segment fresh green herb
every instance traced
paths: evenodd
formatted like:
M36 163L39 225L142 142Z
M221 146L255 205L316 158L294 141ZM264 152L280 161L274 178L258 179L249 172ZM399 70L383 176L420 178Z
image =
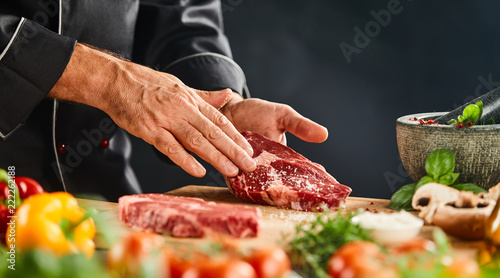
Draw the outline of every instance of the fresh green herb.
M210 242L202 245L199 247L199 251L204 254L208 256L218 256L224 253L224 246L219 242L217 242L213 241L215 242Z
M483 105L482 101L479 101L474 104L471 104L466 107L463 112L463 115L459 115L457 119L453 119L448 122L448 124L453 125L459 127L472 126L476 124L482 124L484 125L495 124L494 120L491 118L481 123L478 123L478 122L482 116L483 112Z
M452 187L458 190L463 191L470 191L474 193L474 194L478 194L483 192L487 192L486 190L474 184L470 183L465 183L463 184L458 184L452 185Z
M438 180L441 176L454 171L455 163L455 156L453 152L447 149L439 149L430 153L427 157L425 163L425 169L428 175L434 179L434 180Z
M450 251L450 242L445 233L440 229L437 228L433 230L433 238L436 245L436 250L438 254L443 255L448 254Z
M437 182L441 184L450 185L454 184L458 178L459 177L459 173L449 173L440 177Z
M328 213L318 215L315 221L307 224L300 224L296 226L296 232L294 237L290 244L292 256L292 264L301 266L301 273L306 277L320 277L318 278L328 277L326 270L327 264L329 259L338 248L348 242L358 240L373 241L367 230L362 228L359 224L353 223L352 219L357 213L350 212L346 215L342 217L340 209L334 218L328 217Z
M396 210L412 210L412 198L416 190L417 183L413 183L404 186L399 189L398 191L393 194L390 201L389 208Z
M430 153L427 157L425 163L425 167L427 175L421 178L419 182L406 185L402 187L394 193L389 204L389 208L396 210L412 210L412 206L411 204L414 193L422 186L428 183L434 182L450 186L458 190L472 191L476 194L487 191L476 185L470 183L460 184L458 182L459 173L454 173L455 167L455 155L452 151L445 149L439 149Z
M495 124L495 122L493 118L489 118L489 119L483 122L483 125L491 125Z
M164 263L164 258L161 254L161 250L157 249L152 251L150 258L141 262L138 278L144 278L163 277L158 273L160 269L161 269L165 262ZM167 277L171 277L169 276L167 275ZM116 277L116 275L113 276Z
M396 259L396 263L398 267L399 277L406 278L443 277L449 277L444 273L446 266L446 258L450 259L453 252L450 243L445 233L440 229L434 229L433 234L434 241L436 245L436 249L423 254L415 255L417 254L409 254Z
M485 251L488 252L492 259L486 262L482 265L481 266L482 277L485 278L495 278L500 277L500 252L497 248L497 250Z
M61 257L57 257L49 253L36 249L21 254L17 252L15 260L15 270L9 269L5 270L2 277L9 278L19 277L26 278L37 278L41 277L52 278L82 278L86 277L101 278L111 278L104 265L96 255L90 261L84 254L72 254Z
M433 182L435 180L431 177L429 176L426 176L422 177L416 185L416 186L415 190L425 184Z
M108 246L113 245L125 232L119 222L119 220L113 217L103 211L99 211L92 207L85 207L86 211L85 217L91 217L95 223L96 229L96 233L95 240L103 243Z

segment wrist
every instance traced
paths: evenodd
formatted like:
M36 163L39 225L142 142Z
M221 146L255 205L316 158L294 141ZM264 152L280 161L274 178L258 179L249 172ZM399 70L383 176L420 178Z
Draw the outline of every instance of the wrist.
M85 104L105 111L107 107L107 100L112 99L112 94L116 91L112 89L113 82L109 81L115 79L118 73L117 68L124 67L119 64L126 62L108 54L80 43L77 43L73 54L61 77L49 93L48 97Z

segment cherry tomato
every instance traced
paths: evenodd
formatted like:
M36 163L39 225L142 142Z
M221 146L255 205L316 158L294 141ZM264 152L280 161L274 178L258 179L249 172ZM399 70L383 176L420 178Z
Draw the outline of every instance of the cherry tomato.
M35 180L31 178L27 177L23 177L19 176L20 177L15 177L14 180L17 186L18 186L20 198L23 199L27 198L32 195L44 192L43 187Z
M388 278L397 277L396 270L390 265L386 264L386 255L380 251L380 247L373 243L362 241L352 241L342 246L333 254L328 263L327 268L328 274L332 277L336 278L341 277L372 278L381 277Z
M165 252L167 255L168 264L170 265L170 278L199 278L199 271L195 262L195 259L191 257L183 258L179 258L174 251L169 248L165 248Z
M284 250L278 247L269 247L255 250L244 260L247 262L253 267L256 272L258 278L274 278L285 277L291 270L291 263L289 258Z
M411 253L422 253L434 251L436 250L436 246L434 242L430 240L422 238L416 238L409 240L391 248L390 253L396 256L403 255Z
M199 262L198 268L199 274L198 278L257 278L257 274L253 268L250 264L238 258L229 258L208 258Z

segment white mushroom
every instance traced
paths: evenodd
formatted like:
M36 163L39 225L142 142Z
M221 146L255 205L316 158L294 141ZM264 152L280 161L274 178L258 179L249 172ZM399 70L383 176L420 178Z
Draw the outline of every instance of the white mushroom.
M429 183L420 187L415 193L412 200L412 207L416 210L420 210L419 217L424 219L427 224L431 224L434 222L432 220L436 211L439 206L442 206L447 203L456 201L459 195L458 193L459 191L455 189L445 185L434 183Z
M480 193L477 195L484 199L492 200L497 201L500 195L500 183L496 185L490 188L489 187L488 193Z
M433 224L440 227L449 234L463 239L476 240L483 238L485 231L485 224L495 205L497 193L500 192L500 185L498 185L488 193L483 193L476 195L474 193L466 191L459 191L451 187L441 184L429 183L419 188L415 193L412 202L413 209L420 210L419 217L423 218L428 224Z

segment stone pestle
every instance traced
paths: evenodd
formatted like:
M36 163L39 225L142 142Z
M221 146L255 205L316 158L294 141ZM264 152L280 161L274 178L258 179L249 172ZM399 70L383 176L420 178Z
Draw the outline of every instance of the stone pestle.
M470 101L463 105L433 120L439 124L447 124L448 121L452 119L457 119L457 117L463 113L464 108L471 104L475 104L478 100L483 102L483 114L479 121L481 123L492 117L496 124L500 124L500 87L495 89L494 89L487 93L482 95L475 99Z

